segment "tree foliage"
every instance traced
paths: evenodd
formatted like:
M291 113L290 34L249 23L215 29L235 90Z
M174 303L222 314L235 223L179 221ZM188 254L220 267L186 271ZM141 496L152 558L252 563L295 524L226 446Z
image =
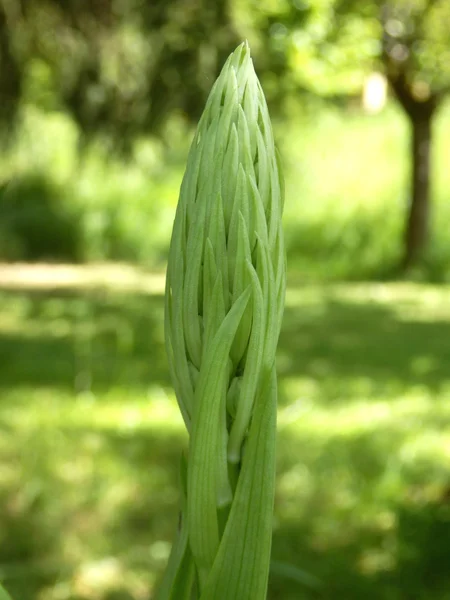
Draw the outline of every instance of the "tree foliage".
M287 69L300 88L305 87L316 93L323 95L351 93L359 89L368 70L373 69L384 70L391 81L401 76L416 100L424 100L432 95L446 93L450 86L450 3L446 0L393 0L361 2L357 0L287 0L277 3L269 3L274 6L269 18L268 26L261 33L271 39L272 48L275 44L286 63Z
M305 86L322 96L359 91L367 72L375 69L384 72L391 89L407 115L412 127L411 160L411 191L405 226L403 268L408 268L423 258L429 238L430 210L430 174L432 138L432 119L443 98L450 90L450 3L446 0L371 0L364 2L353 0L286 0L281 3L276 18L275 35L279 36L285 59L289 65L292 79L300 86Z
M221 65L238 38L230 17L227 0L219 0L213 3L203 0L192 2L185 0L103 0L96 2L85 0L0 0L0 41L1 115L6 122L15 114L22 98L46 107L54 107L68 110L84 133L112 133L117 140L129 140L138 133L158 130L172 112L181 110L189 119L197 119L202 109L206 95Z
M342 96L358 92L369 69L383 69L402 104L405 94L421 103L438 100L450 85L450 3L446 0L393 0L361 2L357 0L219 0L213 3L206 0L100 0L0 0L0 119L10 124L22 100L66 110L73 116L84 133L111 133L119 140L130 139L138 133L157 132L171 113L179 111L189 119L197 121L211 84L230 49L247 36L255 49L255 62L267 91L269 103L279 105L303 91L325 97Z

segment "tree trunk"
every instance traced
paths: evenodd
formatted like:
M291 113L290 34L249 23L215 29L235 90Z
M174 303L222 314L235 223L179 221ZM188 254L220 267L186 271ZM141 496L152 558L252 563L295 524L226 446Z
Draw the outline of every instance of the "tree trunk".
M443 93L424 88L427 94L418 95L413 82L420 73L415 71L414 60L415 51L414 46L426 35L424 27L425 17L434 3L430 1L425 3L423 10L417 13L411 3L402 3L402 9L398 7L396 2L382 1L380 5L380 22L382 26L382 58L390 85L409 119L412 126L412 137L411 152L412 166L410 199L405 222L403 254L400 266L405 270L416 265L424 258L430 235L431 192L430 183L432 119L443 97ZM392 33L389 25L393 19L399 19L404 26L404 33L399 36Z
M431 153L431 128L433 112L424 110L422 114L411 114L412 132L412 180L411 199L408 211L404 239L403 269L407 269L415 264L423 258L429 237L430 219L430 175Z

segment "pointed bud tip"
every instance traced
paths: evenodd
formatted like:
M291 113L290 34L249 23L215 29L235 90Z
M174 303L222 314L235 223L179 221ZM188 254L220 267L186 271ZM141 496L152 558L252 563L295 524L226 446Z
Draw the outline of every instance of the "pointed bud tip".
M236 68L240 67L246 60L251 60L251 53L249 44L248 40L244 40L232 53L230 58L234 59L233 61Z

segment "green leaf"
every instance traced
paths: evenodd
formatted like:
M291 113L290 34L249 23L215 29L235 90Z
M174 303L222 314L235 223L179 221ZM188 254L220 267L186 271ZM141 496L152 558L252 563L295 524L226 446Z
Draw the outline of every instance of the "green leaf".
M11 598L4 588L0 585L0 600L11 600Z
M191 596L195 573L195 567L188 542L188 530L187 526L184 522L184 516L181 516L181 528L173 545L162 584L157 596L157 600L190 600ZM0 600L3 600L1 596L0 594Z
M265 600L270 561L275 474L275 453L277 389L275 368L273 368L268 378L267 383L257 401L244 456L243 463L229 517L219 549L208 579L199 600Z
M235 198L235 194L237 182L236 173L239 167L239 142L237 130L235 123L232 123L231 130L224 158L221 188L222 192L225 226L228 231L229 227Z
M233 291L233 301L237 298L248 285L250 281L247 265L251 258L249 238L245 219L240 211L237 216L238 222L236 227L238 232L237 241L237 245L234 264ZM231 348L230 357L236 367L244 354L248 345L249 337L252 327L252 308L249 304L244 314L240 324Z
M171 377L173 382L178 402L188 431L190 430L190 418L192 413L193 391L190 378L183 332L183 308L184 292L183 294L185 263L185 211L183 203L179 203L177 209L172 236L166 280L165 299L165 316L164 320L166 349Z
M217 472L219 461L219 445L221 420L219 412L222 406L224 386L228 373L228 355L239 324L250 297L250 285L234 303L222 323L206 353L202 363L197 387L195 393L193 424L190 443L188 467L188 513L187 511L190 544L198 570L201 584L205 579L213 563L219 544L219 532L217 512L218 485L221 479ZM217 296L222 291L216 286Z
M172 546L171 552L162 583L157 595L157 600L191 600L192 591L195 575L195 567L188 542L188 530L185 515L186 508L187 480L187 465L185 456L182 454L180 465L180 475L182 494L182 509L180 517L179 529L175 541Z
M241 455L241 448L245 433L248 427L256 393L260 382L260 378L264 347L265 325L264 305L267 304L267 297L265 302L259 279L251 263L247 261L245 266L252 283L252 298L253 302L252 323L246 361L236 413L236 417L231 430L229 442L228 455L230 462L235 463L239 462Z
M190 267L186 269L184 284L183 323L182 331L184 334L186 345L192 363L198 368L200 368L201 358L201 333L200 324L198 316L199 298L199 282L201 275L201 269L204 245L205 242L203 234L205 219L205 203L200 203L194 222L189 233L185 258Z
M210 241L212 251L215 258L215 263L222 274L222 281L225 306L227 311L229 307L229 295L228 272L226 229L222 196L219 191L211 209L211 212L208 237ZM205 314L205 298L204 300L204 316Z

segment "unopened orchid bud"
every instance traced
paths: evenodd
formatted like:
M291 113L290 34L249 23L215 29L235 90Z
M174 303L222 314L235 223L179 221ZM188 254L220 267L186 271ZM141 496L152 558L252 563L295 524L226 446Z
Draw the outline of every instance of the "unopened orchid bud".
M263 577L258 589L266 587L272 510L276 406L275 356L284 304L285 282L285 259L282 228L283 188L266 101L253 67L248 44L244 43L229 57L212 89L190 149L175 219L168 263L166 291L166 343L171 374L178 402L190 436L187 465L186 508L183 515L185 551L191 554L201 599L233 598L257 600L265 597L251 585L251 580ZM259 482L264 488L261 508L259 531L235 531L234 535L242 537L242 560L249 554L254 566L259 564L259 575L243 574L240 582L223 587L225 574L229 571L231 556L225 556L234 528L240 527L241 514L252 498L251 487Z

